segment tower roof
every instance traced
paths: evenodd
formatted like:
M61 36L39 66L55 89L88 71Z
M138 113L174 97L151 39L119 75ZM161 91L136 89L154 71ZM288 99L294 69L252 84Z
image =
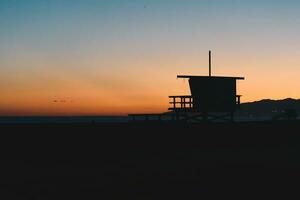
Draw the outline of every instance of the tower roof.
M207 78L216 79L220 78L225 79L232 79L243 80L246 78L242 77L235 77L219 76L202 76L186 75L177 75L177 78Z

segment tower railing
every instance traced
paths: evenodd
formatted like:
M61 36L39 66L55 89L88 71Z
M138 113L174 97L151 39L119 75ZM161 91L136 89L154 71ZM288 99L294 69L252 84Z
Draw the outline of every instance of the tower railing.
M191 95L180 95L178 96L170 96L168 97L172 100L168 103L172 105L173 106L168 109L170 110L174 110L172 111L180 109L181 110L191 110L193 107L193 99Z
M181 110L192 110L193 108L193 99L191 95L179 95L177 96L170 96L168 97L172 100L168 103L173 107L169 107L169 110L174 110L172 111ZM236 95L236 104L237 108L240 108L240 99L242 95Z

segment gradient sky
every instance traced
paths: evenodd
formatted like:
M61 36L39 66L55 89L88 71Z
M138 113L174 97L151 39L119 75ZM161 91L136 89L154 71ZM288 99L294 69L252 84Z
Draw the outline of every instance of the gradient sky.
M168 95L189 94L188 81L176 78L177 74L207 75L208 49L213 50L213 75L244 76L245 80L239 81L238 92L242 95L242 102L252 101L266 98L279 99L288 97L300 98L300 1L295 0L173 0L13 0L0 0L0 115L115 115L131 113L158 112L168 111Z

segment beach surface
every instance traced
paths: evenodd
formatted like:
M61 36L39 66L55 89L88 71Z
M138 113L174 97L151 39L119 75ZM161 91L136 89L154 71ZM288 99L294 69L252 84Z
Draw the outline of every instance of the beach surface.
M0 195L1 199L97 199L101 198L112 199L128 197L135 199L181 198L190 199L198 199L205 196L212 197L216 195L231 196L243 194L247 197L251 196L255 197L259 194L265 195L265 197L296 194L298 190L300 174L300 121L270 121L268 122L217 123L188 124L180 123L56 123L23 124L12 123L0 125L1 137L1 164Z

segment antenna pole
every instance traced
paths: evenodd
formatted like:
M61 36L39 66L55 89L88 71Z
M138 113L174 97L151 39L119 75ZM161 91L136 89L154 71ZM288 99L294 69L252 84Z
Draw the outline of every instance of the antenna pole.
M211 76L211 50L209 50L209 76Z

